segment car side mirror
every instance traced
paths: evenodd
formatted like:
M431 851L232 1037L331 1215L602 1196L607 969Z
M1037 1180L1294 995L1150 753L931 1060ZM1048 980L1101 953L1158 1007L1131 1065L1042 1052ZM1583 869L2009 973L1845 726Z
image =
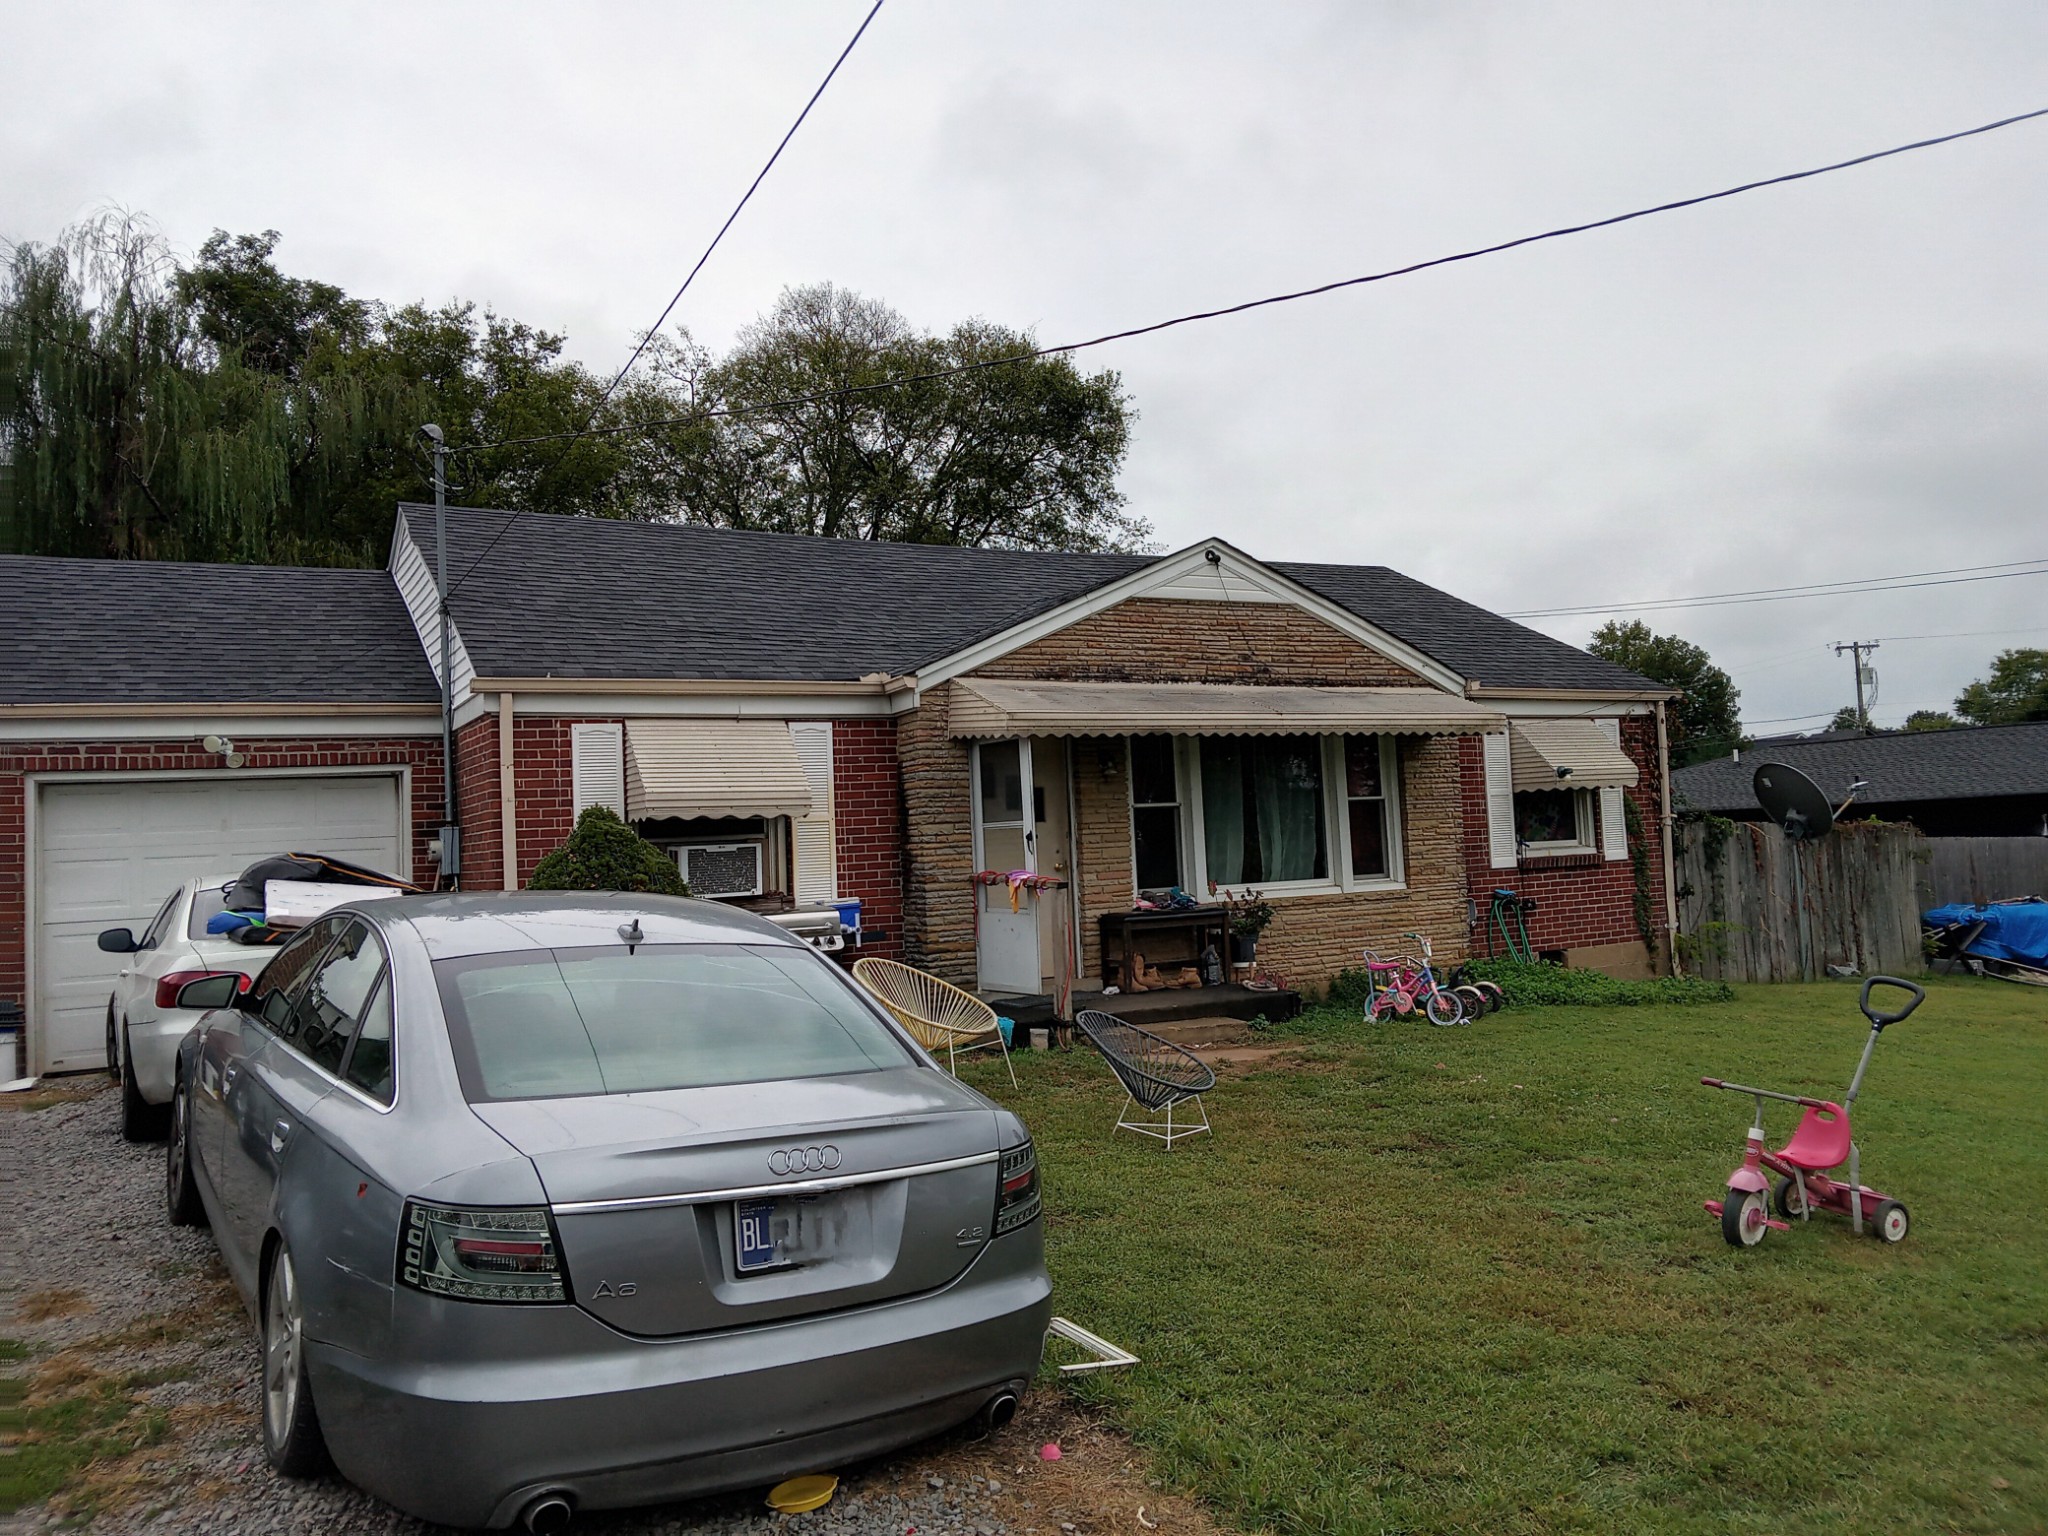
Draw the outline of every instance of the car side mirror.
M223 973L202 978L183 985L177 993L177 1008L196 1010L214 1010L236 1006L241 998L245 979L237 973Z
M122 927L102 930L97 937L97 946L100 951L115 954L128 954L136 952L140 946L130 928Z

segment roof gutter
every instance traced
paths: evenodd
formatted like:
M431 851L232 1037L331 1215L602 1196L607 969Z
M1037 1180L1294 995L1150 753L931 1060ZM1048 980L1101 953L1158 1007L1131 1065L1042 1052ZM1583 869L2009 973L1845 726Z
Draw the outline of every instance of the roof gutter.
M1467 697L1478 699L1574 700L1590 702L1626 702L1655 703L1681 697L1683 691L1670 688L1635 689L1543 688L1491 686L1476 682L1468 682L1465 689Z
M60 719L123 716L149 718L206 715L227 717L304 715L317 717L436 716L441 712L438 702L373 703L277 700L273 701L235 701L55 703L0 703L0 719Z
M831 680L681 679L669 678L477 677L470 686L475 693L579 693L657 696L834 696L872 698L915 686L914 680L891 680L877 674L857 681Z

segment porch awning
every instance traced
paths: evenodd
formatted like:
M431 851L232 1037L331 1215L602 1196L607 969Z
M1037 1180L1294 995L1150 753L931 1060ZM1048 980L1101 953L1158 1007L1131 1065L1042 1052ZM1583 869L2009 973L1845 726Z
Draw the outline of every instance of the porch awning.
M812 812L813 794L787 723L770 719L650 719L625 722L626 813L629 820L674 817L802 817Z
M1510 726L1510 753L1513 790L1636 786L1640 780L1637 768L1599 723L1591 718L1519 719Z
M956 682L949 712L949 733L956 738L1146 734L1206 735L1366 733L1476 734L1503 729L1504 717L1494 709L1430 688L1267 686L1188 683L1114 683L971 679Z

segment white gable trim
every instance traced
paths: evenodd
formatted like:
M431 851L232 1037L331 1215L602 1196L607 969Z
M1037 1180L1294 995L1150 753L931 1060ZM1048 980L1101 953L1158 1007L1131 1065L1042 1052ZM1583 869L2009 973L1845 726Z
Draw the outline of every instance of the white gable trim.
M438 685L442 681L437 581L435 571L411 537L402 513L396 525L388 568L404 602ZM451 661L454 678L453 703L459 707L470 699L476 672L459 630L451 621Z
M1040 639L1133 599L1286 604L1300 609L1448 692L1464 695L1465 678L1421 652L1219 539L1198 543L917 670L918 687L927 688L986 665Z

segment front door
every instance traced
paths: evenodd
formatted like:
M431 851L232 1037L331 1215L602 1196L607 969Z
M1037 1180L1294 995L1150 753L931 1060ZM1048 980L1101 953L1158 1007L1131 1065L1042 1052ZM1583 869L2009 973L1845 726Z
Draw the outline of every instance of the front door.
M1037 853L1030 743L1026 739L977 743L973 762L975 858L978 872L1000 876L1035 874ZM1027 886L1014 888L1007 879L975 886L979 982L982 990L1035 995L1040 989L1038 893Z

